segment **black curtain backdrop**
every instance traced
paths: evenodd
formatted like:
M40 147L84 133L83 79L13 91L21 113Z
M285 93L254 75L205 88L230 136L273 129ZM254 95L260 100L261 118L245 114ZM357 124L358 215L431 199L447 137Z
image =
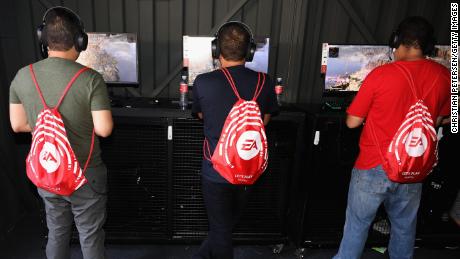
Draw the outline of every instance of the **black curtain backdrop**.
M30 138L30 134L25 134L13 135L9 121L9 92L10 78L6 72L10 69L15 69L16 66L6 67L13 64L14 62L9 63L9 59L5 58L6 47L5 42L11 41L13 35L8 32L8 27L1 27L0 30L0 207L0 241L4 238L7 233L21 217L25 212L37 210L38 200L34 190L26 176L25 171L25 167L24 156L28 147L28 141ZM3 25L8 17L7 13L14 13L14 5L10 4L6 4L0 8L0 20Z

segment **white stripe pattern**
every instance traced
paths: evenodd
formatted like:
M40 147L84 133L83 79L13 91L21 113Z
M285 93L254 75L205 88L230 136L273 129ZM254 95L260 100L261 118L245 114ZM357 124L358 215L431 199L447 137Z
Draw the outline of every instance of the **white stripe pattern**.
M76 190L88 181L83 175L83 171L79 164L68 140L64 123L58 111L45 108L39 113L32 135L32 142L29 154L27 158L27 169L33 173L28 175L37 186L45 187L49 190L53 190L57 191L65 189L69 189ZM40 154L45 144L54 146L56 151L54 155L60 156L60 163L54 172L46 172L40 161Z
M213 164L224 162L223 166L231 169L235 168L234 161L231 160L236 158L229 155L232 154L238 159L239 157L236 143L240 135L246 131L250 130L259 132L261 137L262 147L260 147L259 155L256 156L259 169L260 172L256 172L256 174L247 179L257 179L260 174L267 168L268 156L267 141L263 121L261 118L261 113L258 104L254 101L249 101L239 100L234 105L230 111L225 122L218 144L217 148L212 157ZM234 176L234 180L245 181L240 177L236 177L235 174L241 174L241 172L235 172Z

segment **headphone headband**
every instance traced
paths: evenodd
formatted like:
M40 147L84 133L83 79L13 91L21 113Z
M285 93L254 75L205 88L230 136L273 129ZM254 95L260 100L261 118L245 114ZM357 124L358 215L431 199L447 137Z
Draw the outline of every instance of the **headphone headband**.
M252 31L248 25L240 21L236 21L237 20L233 21L229 21L221 25L218 29L215 34L215 36L217 39L220 33L223 28L229 25L234 24L241 26L247 31L250 37L250 40L254 38L253 35Z
M83 30L84 32L84 25L79 15L69 8L68 8L64 6L55 6L48 9L47 9L42 18L42 23L45 24L46 24L46 18L49 12L53 10L60 9L64 10L68 12L74 16L77 20L82 31Z
M71 21L77 23L78 28L78 32L74 36L74 45L77 51L80 52L86 50L88 43L88 35L86 34L83 22L80 17L80 16L70 9L66 7L62 6L55 6L46 10L42 18L42 23L37 29L37 35L39 43L40 49L41 54L44 59L48 56L48 43L46 39L46 19L50 11L59 9L64 11L71 15L77 21Z
M219 57L220 53L219 37L222 30L225 27L233 24L241 27L249 34L248 45L246 52L245 60L249 62L253 60L254 54L256 50L256 45L252 31L249 26L244 23L240 21L228 21L220 26L214 35L215 36L214 41L213 39L211 43L212 53L213 58L216 59Z

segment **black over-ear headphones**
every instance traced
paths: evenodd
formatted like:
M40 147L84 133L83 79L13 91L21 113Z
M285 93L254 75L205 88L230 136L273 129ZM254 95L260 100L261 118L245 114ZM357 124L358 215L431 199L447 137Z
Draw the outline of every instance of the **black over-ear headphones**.
M395 30L397 31L393 31L390 37L389 42L389 47L393 49L394 49L398 48L401 42L400 41L399 33L399 29Z
M79 52L86 50L88 43L88 36L85 31L83 22L77 14L69 8L61 6L56 6L47 10L44 14L42 20L42 24L38 26L37 31L37 35L40 46L40 51L43 58L48 58L48 43L46 37L46 18L49 12L52 10L60 9L65 11L72 15L77 20L78 24L78 31L74 37L74 43L75 49Z
M249 27L249 26L242 22L238 21L230 21L220 26L215 35L215 39L212 40L211 44L212 52L212 56L214 59L218 59L220 55L221 51L220 52L219 37L222 29L227 26L230 25L234 24L239 26L245 29L248 33L250 37L248 44L248 47L246 52L245 61L250 62L252 61L256 50L256 45L252 32Z
M423 46L421 43L420 48L421 48L424 55L430 55L434 53L436 41L433 35L431 35L427 42L423 43ZM401 39L399 27L396 31L392 32L392 33L389 40L389 47L393 49L395 49L399 47L401 43Z

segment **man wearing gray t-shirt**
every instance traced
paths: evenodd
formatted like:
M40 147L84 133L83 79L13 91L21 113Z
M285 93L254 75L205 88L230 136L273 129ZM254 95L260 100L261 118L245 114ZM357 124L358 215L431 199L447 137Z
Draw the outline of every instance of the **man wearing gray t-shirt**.
M107 197L106 193L107 177L107 170L101 158L101 152L98 139L95 137L93 151L90 158L89 155L93 130L97 136L106 137L110 135L113 127L113 123L106 86L101 75L92 69L88 69L76 79L59 107L59 111L62 116L69 141L80 165L84 165L89 160L85 176L88 182L79 188L69 196L60 195L38 188L38 192L44 202L46 211L47 225L49 231L46 253L48 259L61 259L70 258L70 240L74 221L79 233L82 252L85 259L95 259L104 258L104 243L105 235L102 227L105 221ZM46 105L50 107L55 107L68 82L83 66L75 62L81 52L86 46L82 39L87 40L83 25L78 16L69 9L62 7L54 7L47 11L43 19L43 25L39 29L43 50L49 57L32 65ZM28 67L20 69L11 83L10 92L10 119L13 132L32 132L39 112L43 109L43 105L36 89Z

